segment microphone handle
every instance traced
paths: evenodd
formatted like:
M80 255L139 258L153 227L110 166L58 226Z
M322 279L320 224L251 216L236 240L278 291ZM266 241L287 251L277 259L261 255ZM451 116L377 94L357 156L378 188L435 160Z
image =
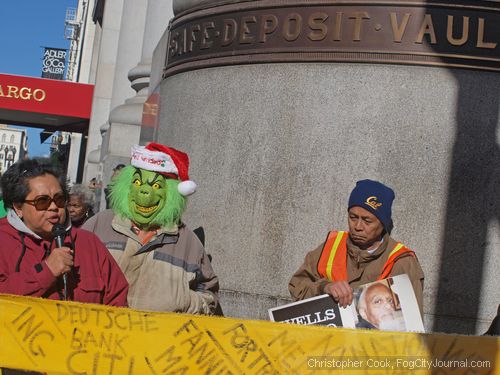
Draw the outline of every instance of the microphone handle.
M68 300L68 296L67 279L67 275L65 272L62 277L63 277L63 298L66 302Z
M66 302L68 300L68 296L67 279L67 273L65 273L62 275L63 283L63 298ZM63 245L63 240L64 240L62 236L59 235L55 237L56 244L58 248L61 248Z
M64 239L61 235L59 235L55 237L56 244L58 248L59 248L63 247L63 243Z

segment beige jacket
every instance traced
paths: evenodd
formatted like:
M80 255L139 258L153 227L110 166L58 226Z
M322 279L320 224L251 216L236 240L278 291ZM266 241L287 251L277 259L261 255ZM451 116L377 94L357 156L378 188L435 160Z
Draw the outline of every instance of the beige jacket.
M213 314L218 302L217 294L219 286L217 278L202 244L194 233L183 225L172 229L162 228L144 247L131 228L132 224L130 220L116 216L110 209L91 217L82 228L94 232L106 246L113 256L122 270L129 283L128 303L131 308L156 311L171 311L198 314Z
M366 250L362 250L351 242L350 238L347 239L347 270L348 282L353 288L374 281L380 276L383 267L388 258L390 251L396 245L396 241L386 234L381 245L375 252L371 254ZM299 300L323 294L325 285L331 281L321 277L318 272L318 264L324 243L322 244L306 255L304 262L292 277L289 283L289 290L292 296L295 300ZM389 276L394 276L402 274L407 274L411 281L421 312L423 312L423 287L424 275L420 265L417 259L409 254L402 254L396 261L392 270Z

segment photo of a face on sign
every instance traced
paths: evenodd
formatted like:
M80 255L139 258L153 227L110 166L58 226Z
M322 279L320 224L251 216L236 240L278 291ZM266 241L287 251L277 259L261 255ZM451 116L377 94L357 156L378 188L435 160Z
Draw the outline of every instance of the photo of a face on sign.
M375 329L391 331L406 331L406 326L398 294L390 287L394 284L392 278L368 284L356 290L356 309L358 313L358 321L355 326L358 328Z

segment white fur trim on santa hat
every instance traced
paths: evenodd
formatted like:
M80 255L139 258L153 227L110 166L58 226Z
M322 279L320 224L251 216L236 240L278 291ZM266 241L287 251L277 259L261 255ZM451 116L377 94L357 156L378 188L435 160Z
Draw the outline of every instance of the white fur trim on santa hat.
M188 196L192 194L196 191L197 187L197 186L195 182L190 180L186 180L178 184L178 190L180 194L184 196Z
M133 145L131 155L131 165L135 167L147 170L164 173L172 173L178 176L178 170L172 158L168 154L161 152L149 150L142 146L137 145Z

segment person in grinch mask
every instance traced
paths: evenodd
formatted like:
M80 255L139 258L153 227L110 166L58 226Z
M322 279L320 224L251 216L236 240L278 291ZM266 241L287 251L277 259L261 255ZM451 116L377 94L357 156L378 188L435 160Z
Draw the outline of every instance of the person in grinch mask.
M187 154L170 147L151 142L148 146L132 146L131 165L124 167L110 186L110 197L111 209L103 211L90 219L84 224L83 228L94 232L108 248L125 275L129 283L128 303L131 308L155 311L169 311L212 315L217 308L219 283L203 246L196 235L180 221L186 204L186 197L196 191L196 184L188 178L189 159Z

